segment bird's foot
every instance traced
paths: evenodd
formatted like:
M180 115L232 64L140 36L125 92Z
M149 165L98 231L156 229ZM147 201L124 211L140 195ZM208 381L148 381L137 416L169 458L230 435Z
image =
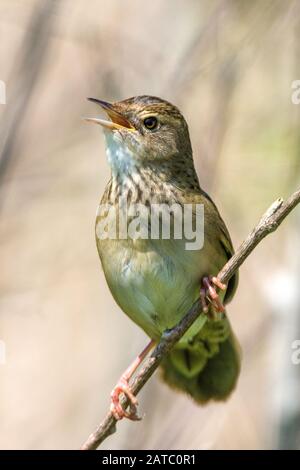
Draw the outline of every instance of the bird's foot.
M226 289L226 285L221 282L217 277L213 276L207 276L202 279L200 293L200 298L203 312L207 314L209 313L209 308L208 301L212 306L214 311L223 313L226 310L220 299L216 289L217 288L224 290Z
M124 417L134 421L143 419L137 415L137 408L138 402L136 397L133 393L131 388L129 384L129 380L140 365L147 355L155 345L155 341L151 340L144 349L135 359L122 375L119 381L112 391L111 394L111 401L110 410L116 420L120 420ZM129 411L126 411L122 406L120 402L120 396L122 393L127 399L129 406Z
M111 393L111 401L110 410L116 420L120 420L126 418L135 421L143 419L137 415L137 410L138 400L133 394L127 379L122 376L117 384L114 388ZM120 402L120 397L121 393L125 395L129 402L129 411L126 411L122 406Z

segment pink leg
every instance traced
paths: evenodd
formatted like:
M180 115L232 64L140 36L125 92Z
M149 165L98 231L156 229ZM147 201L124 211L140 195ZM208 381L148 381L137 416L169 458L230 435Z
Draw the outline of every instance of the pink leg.
M202 306L202 309L205 314L207 314L209 311L209 309L206 298L206 290L205 288L201 288L200 291L200 298Z
M226 285L222 283L217 277L209 276L208 278L207 276L202 279L202 283L203 287L200 290L200 297L202 305L203 312L206 313L208 312L208 308L206 298L209 300L217 312L224 312L225 309L218 295L214 286L223 290L226 290Z
M110 410L117 421L125 417L132 420L138 420L142 419L137 415L137 407L138 403L137 399L133 394L129 385L129 381L132 376L149 352L155 345L155 341L151 340L145 348L137 357L133 362L126 370L122 375L116 386L114 388L111 393L111 403ZM120 395L123 393L128 398L129 402L130 411L128 412L124 410L120 403Z
M222 290L225 290L227 286L225 285L227 284L222 283L217 277L213 276L211 278L212 283L216 286Z

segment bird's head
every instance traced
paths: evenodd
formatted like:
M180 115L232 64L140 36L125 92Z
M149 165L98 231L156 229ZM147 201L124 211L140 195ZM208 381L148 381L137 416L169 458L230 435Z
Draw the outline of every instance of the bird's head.
M110 103L93 98L87 98L100 106L111 120L105 120L97 118L86 118L87 121L101 125L105 132L108 156L111 168L120 171L141 166L161 166L177 164L192 159L192 153L188 127L184 118L178 108L168 102L156 97L148 96L138 96L121 101Z

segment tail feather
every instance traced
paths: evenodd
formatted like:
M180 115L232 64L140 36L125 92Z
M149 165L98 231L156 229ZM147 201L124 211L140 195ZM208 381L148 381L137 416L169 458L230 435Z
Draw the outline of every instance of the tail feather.
M204 404L211 400L221 401L226 399L234 389L236 385L240 370L241 352L238 342L229 325L229 333L226 338L219 342L204 340L201 336L201 332L198 334L201 345L205 344L205 353L203 348L192 349L188 347L173 350L164 360L161 365L162 371L162 377L169 385L190 395L197 403ZM225 320L228 326L228 320Z

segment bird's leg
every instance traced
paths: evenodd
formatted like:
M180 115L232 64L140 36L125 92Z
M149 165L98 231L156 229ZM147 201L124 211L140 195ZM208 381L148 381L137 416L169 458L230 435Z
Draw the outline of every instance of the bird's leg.
M227 286L221 282L217 277L213 276L205 276L201 281L202 286L200 290L200 297L202 308L204 313L208 313L209 309L207 302L207 299L211 303L214 309L218 312L224 312L225 309L222 303L216 290L216 287L225 290Z
M138 420L142 419L137 415L137 407L138 403L137 399L133 394L129 384L129 380L142 362L151 349L155 346L155 341L151 340L147 345L144 350L140 353L122 375L119 380L117 384L114 388L111 393L111 401L110 410L117 421L125 417L131 420ZM123 409L120 403L120 396L122 393L128 398L129 402L129 412Z

